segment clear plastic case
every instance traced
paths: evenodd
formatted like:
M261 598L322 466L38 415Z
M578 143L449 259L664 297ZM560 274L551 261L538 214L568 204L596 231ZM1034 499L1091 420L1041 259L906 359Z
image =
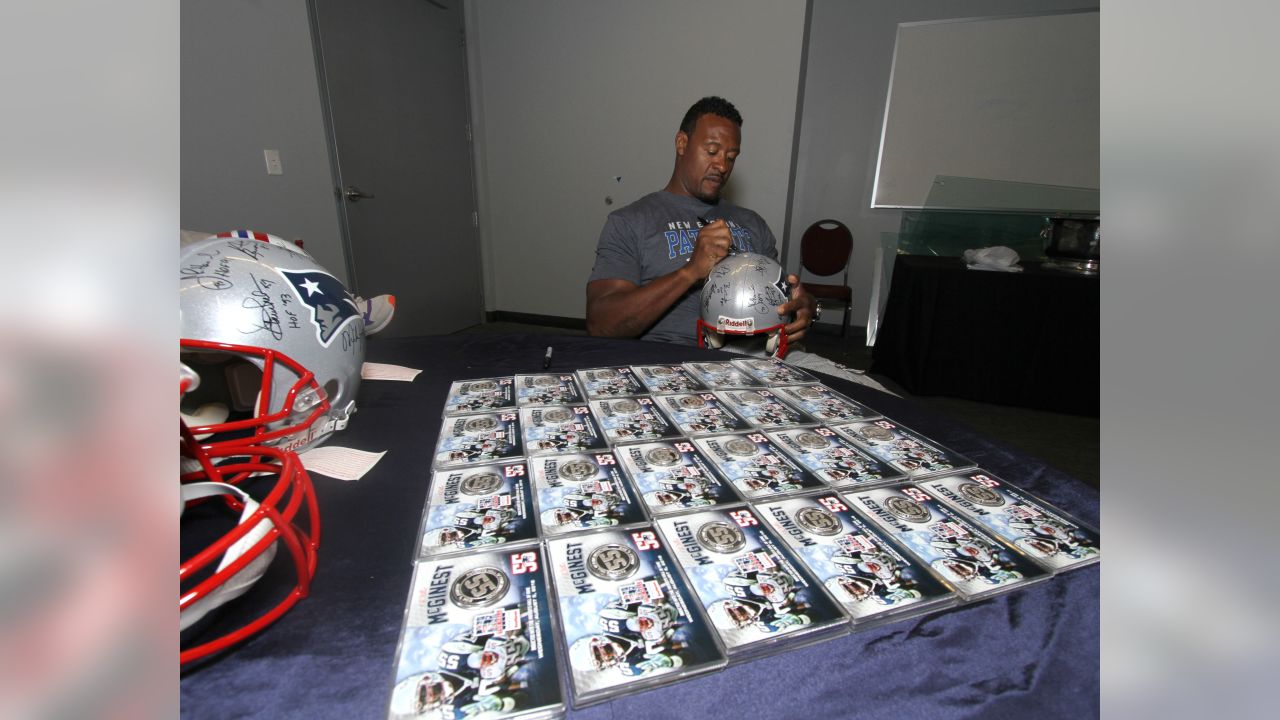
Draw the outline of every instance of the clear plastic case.
M680 437L680 431L657 407L651 395L589 401L589 407L609 444L655 440Z
M431 475L430 492L421 523L416 559L431 559L477 549L486 550L499 546L514 546L539 539L536 512L527 465L522 461L436 471Z
M1027 554L1051 571L1058 572L1087 566L1100 561L1100 534L1097 530L1037 497L980 469L964 473L919 481L919 485L1006 542Z
M467 414L501 411L516 407L514 376L500 376L488 378L456 381L451 384L445 402L443 414L446 417Z
M632 692L722 669L727 661L717 636L702 613L697 600L653 526L645 525L626 529L545 540L573 703L578 708Z
M762 656L831 638L849 631L846 614L747 504L664 518L655 522L733 661Z
M967 600L979 599L1049 578L1051 574L1025 555L991 536L959 513L916 486L908 484L886 488L874 488L841 494L848 503L867 520L883 531L903 548L925 563L953 586Z
M525 548L466 555L416 564L396 656L387 717L395 720L436 716L531 720L563 716L565 706L558 668L559 654L542 547L536 544Z
M675 393L695 393L705 390L706 386L679 364L667 364L665 365L634 365L630 366L636 376L649 393L656 395Z
M772 387L773 392L783 401L807 413L819 421L825 423L843 423L869 420L881 417L881 414L866 406L856 402L824 385L785 385Z
M761 387L761 383L728 361L714 361L710 362L686 362L681 365L709 389L714 390Z
M886 418L870 421L830 425L830 427L854 443L905 473L913 480L945 474L976 467L976 462Z
M516 400L519 407L529 407L583 403L585 398L573 375L569 373L539 373L537 374L518 374L513 377L516 387Z
M520 408L519 415L525 450L529 457L558 454L575 453L605 448L608 444L598 424L586 404Z
M809 471L785 454L761 432L746 432L691 439L692 441L715 466L718 472L731 483L740 496L747 500L825 490L829 487Z
M524 455L523 439L518 414L513 411L448 417L444 418L433 457L433 467L437 469L462 467L490 463L519 458Z
M771 390L763 388L757 389L740 389L715 391L715 395L726 405L746 420L752 427L768 429L817 425L818 421L806 413L778 399Z
M786 498L759 502L755 506L759 514L795 554L833 599L840 603L856 628L863 628L935 611L955 604L959 599L953 588L934 574L926 565L903 551L855 513L838 494L831 492L817 495Z
M538 522L542 536L547 537L645 522L649 517L612 451L600 451L556 456L533 457L528 460L538 507Z
M658 407L676 426L686 437L692 437L748 430L752 427L748 422L732 410L713 393L709 392L676 394L655 396L655 402Z
M615 455L653 516L658 516L693 511L714 506L742 502L731 485L717 474L712 463L685 437L674 440L616 446Z
M816 384L820 382L818 378L803 370L773 358L746 357L733 359L731 363L748 374L762 384L767 386L805 384Z
M908 477L904 472L873 456L827 426L766 431L765 434L787 454L830 486L839 488L872 487L906 481Z
M626 397L641 395L648 392L638 379L630 366L614 366L609 367L582 369L576 371L576 375L588 399L596 399Z

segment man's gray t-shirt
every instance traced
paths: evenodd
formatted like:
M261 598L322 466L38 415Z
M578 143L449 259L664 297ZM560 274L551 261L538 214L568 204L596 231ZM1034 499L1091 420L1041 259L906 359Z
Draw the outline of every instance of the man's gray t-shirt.
M712 206L694 198L659 190L609 214L598 241L595 263L589 280L620 279L642 286L683 266L694 252L694 242L701 227L699 216L711 221L724 219L729 225L737 250L755 252L777 260L776 240L764 220L756 212L722 201ZM696 324L699 314L701 285L695 285L640 339L693 345L697 345Z

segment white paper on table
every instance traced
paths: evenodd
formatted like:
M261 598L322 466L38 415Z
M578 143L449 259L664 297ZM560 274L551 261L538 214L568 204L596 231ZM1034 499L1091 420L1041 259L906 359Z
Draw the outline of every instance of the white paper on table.
M412 381L423 371L398 365L365 362L362 367L361 377L365 380L377 380Z
M386 451L377 453L333 446L325 446L307 450L299 454L304 468L310 473L317 473L345 481L359 480L385 455Z

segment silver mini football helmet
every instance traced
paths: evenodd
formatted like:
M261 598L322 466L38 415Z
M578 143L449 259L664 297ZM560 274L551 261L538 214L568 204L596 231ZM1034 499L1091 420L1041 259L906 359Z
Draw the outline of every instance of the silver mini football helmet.
M787 339L783 328L793 317L778 315L776 307L789 301L792 288L782 267L772 259L760 254L745 252L724 257L712 270L703 287L701 295L701 316L697 323L698 346L717 348L730 344L738 351L783 358L787 351ZM758 349L755 336L765 336L763 353Z
M200 387L182 397L182 410L192 433L208 447L251 444L269 445L299 452L319 443L344 426L354 409L365 354L365 327L356 303L343 284L306 253L252 237L214 237L183 247L179 258L181 361L200 377Z

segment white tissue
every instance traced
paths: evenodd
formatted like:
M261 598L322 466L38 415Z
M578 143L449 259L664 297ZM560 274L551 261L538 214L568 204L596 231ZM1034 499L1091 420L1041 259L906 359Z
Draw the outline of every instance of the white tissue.
M1007 246L996 246L978 249L971 249L964 251L963 257L969 269L1011 272L1020 272L1024 269L1018 265L1019 259L1017 252Z

